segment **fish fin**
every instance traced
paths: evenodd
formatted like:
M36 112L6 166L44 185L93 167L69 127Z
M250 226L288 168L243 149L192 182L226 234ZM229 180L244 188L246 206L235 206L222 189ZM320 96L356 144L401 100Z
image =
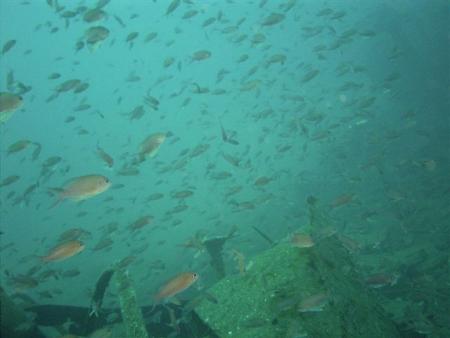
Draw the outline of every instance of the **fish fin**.
M65 189L59 188L48 188L48 193L52 195L59 194L61 194L64 190Z
M44 264L49 262L51 260L47 257L49 256L32 255L42 263L44 263Z

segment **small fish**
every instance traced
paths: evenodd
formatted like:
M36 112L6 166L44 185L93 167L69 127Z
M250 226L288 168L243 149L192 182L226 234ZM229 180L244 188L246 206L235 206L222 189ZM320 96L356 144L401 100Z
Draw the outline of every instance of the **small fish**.
M92 234L91 233L81 228L71 228L61 233L58 239L58 242L62 243L63 242L78 240L82 237L88 237Z
M306 234L295 233L291 238L291 242L292 246L300 248L308 248L313 247L315 243L314 242L310 235Z
M16 275L18 276L13 276L11 277L11 281L16 291L25 291L29 289L35 288L39 285L39 281L32 277L33 276L25 275Z
M306 73L303 77L301 81L303 83L309 82L311 80L319 74L319 70L315 69Z
M154 193L150 195L149 195L147 199L147 201L152 201L160 199L164 197L164 194L160 193Z
M12 93L6 92L0 92L0 124L6 122L13 115L15 111L21 107L23 102L23 98L20 96Z
M74 178L69 181L65 184L63 188L50 189L59 194L57 202L56 200L54 207L60 202L65 199L70 199L75 201L79 201L91 198L106 191L111 185L111 181L107 177L99 175L87 175Z
M79 253L84 250L85 246L83 243L77 240L70 241L59 245L52 249L48 255L41 257L44 262L57 261L61 261L71 257Z
M231 251L233 258L233 260L235 260L238 266L240 276L244 276L246 272L245 259L245 258L244 254L234 249Z
M282 14L278 13L272 13L264 19L261 24L263 25L261 26L271 26L280 23L286 17Z
M138 158L139 162L143 162L147 157L153 158L157 154L162 143L165 141L166 137L166 133L156 133L148 136L141 144L140 151L138 155Z
M265 176L262 176L257 179L256 180L254 183L255 186L263 186L271 182L272 180L273 179Z
M89 47L90 51L93 51L98 48L102 42L103 41L108 37L110 32L106 27L100 26L93 26L95 27L90 27L85 33L85 37L87 46Z
M166 16L168 15L177 9L180 4L181 0L173 0L169 5L166 11Z
M155 301L160 301L168 298L174 296L190 287L194 283L196 282L199 277L198 273L192 272L184 272L179 274L168 281L160 288L158 292L154 297Z
M220 121L219 122L221 129L222 140L227 143L235 145L239 145L239 142L233 139L226 133L225 129Z
M151 32L148 34L147 35L144 41L146 43L151 41L156 38L158 34L155 32Z
M222 135L222 139L225 143L226 142L228 141L228 137L224 128L221 122L220 123L221 131Z
M109 168L112 168L114 164L114 159L100 147L98 145L96 153L100 159L104 161Z
M132 232L140 229L151 222L153 218L153 217L149 215L144 215L146 216L143 216L131 223L128 227Z
M55 91L59 93L67 92L72 90L76 88L81 82L79 79L69 79L60 84L56 87L55 86Z
M9 185L14 183L20 179L20 176L14 175L12 175L7 177L0 182L0 187L8 186Z
M175 192L172 194L172 198L181 199L183 199L191 196L195 193L192 191L188 190L185 190L181 191Z
M185 13L182 17L182 19L187 19L191 18L199 13L197 12L199 11L192 9L194 10L190 10L186 12Z
M239 142L236 140L232 139L228 139L227 143L228 142L230 144L235 145L239 145Z
M236 167L239 167L240 163L240 159L237 158L233 156L228 154L222 153L222 157L229 163Z
M57 79L61 77L61 74L54 72L55 73L51 73L48 77L48 79L52 80Z
M114 243L112 239L108 237L104 237L103 239L102 237L92 249L93 251L97 251L105 249L110 249L111 245Z
M16 42L16 40L11 40L7 41L3 46L2 51L3 56L5 54L15 46Z
M24 140L20 140L10 145L7 149L7 155L12 155L10 154L16 153L20 151L25 149L31 143L33 143L29 140L23 139Z
M138 37L139 33L137 32L131 32L133 33L129 33L126 39L127 44L128 43L132 43L132 41Z
M301 312L318 312L323 311L324 307L328 304L329 297L327 293L326 292L322 292L317 294L307 297L301 301L298 307L298 311Z
M101 20L106 17L106 13L100 8L96 7L96 8L86 11L83 16L83 20L88 23L90 23Z
M347 204L353 201L355 194L353 193L350 194L344 194L337 197L331 204L331 208L336 208Z
M396 284L398 280L398 275L396 274L381 273L377 273L367 277L365 281L366 285L372 288L379 288L387 286L392 286Z
M200 50L193 53L192 57L192 61L202 61L207 59L211 57L211 52L207 50Z

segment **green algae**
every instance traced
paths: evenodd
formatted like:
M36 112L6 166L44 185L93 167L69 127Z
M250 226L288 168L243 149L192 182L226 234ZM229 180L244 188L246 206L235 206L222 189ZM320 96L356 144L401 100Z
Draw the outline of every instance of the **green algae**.
M287 243L277 245L254 258L248 271L243 275L229 276L219 282L209 290L217 299L218 303L203 302L196 308L196 312L216 333L219 337L248 338L263 337L267 338L328 337L368 338L399 337L395 327L387 317L371 291L366 288L348 253L335 235L319 240L315 247L302 249L294 247ZM322 308L302 312L298 311L302 300L317 294L325 294L327 299Z

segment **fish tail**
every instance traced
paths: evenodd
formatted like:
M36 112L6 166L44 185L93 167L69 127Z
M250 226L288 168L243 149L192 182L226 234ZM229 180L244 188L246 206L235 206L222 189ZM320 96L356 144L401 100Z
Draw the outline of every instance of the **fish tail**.
M48 256L34 255L31 256L38 260L42 263L44 263L44 264L49 262Z
M53 209L54 208L61 203L64 198L64 190L60 188L49 188L48 191L49 194L53 195L57 195L57 198L55 202L51 205L49 209Z

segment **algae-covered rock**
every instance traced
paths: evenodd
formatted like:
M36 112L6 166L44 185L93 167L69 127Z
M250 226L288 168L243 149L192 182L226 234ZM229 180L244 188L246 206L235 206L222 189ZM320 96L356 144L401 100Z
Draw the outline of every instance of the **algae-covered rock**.
M329 337L368 338L394 338L399 336L393 323L387 318L371 292L362 282L349 254L335 235L317 241L315 246L308 248L298 248L286 243L279 244L254 258L252 265L244 275L230 276L222 280L209 290L218 300L217 304L203 301L196 309L196 313L221 337L248 338L262 337L267 338Z

